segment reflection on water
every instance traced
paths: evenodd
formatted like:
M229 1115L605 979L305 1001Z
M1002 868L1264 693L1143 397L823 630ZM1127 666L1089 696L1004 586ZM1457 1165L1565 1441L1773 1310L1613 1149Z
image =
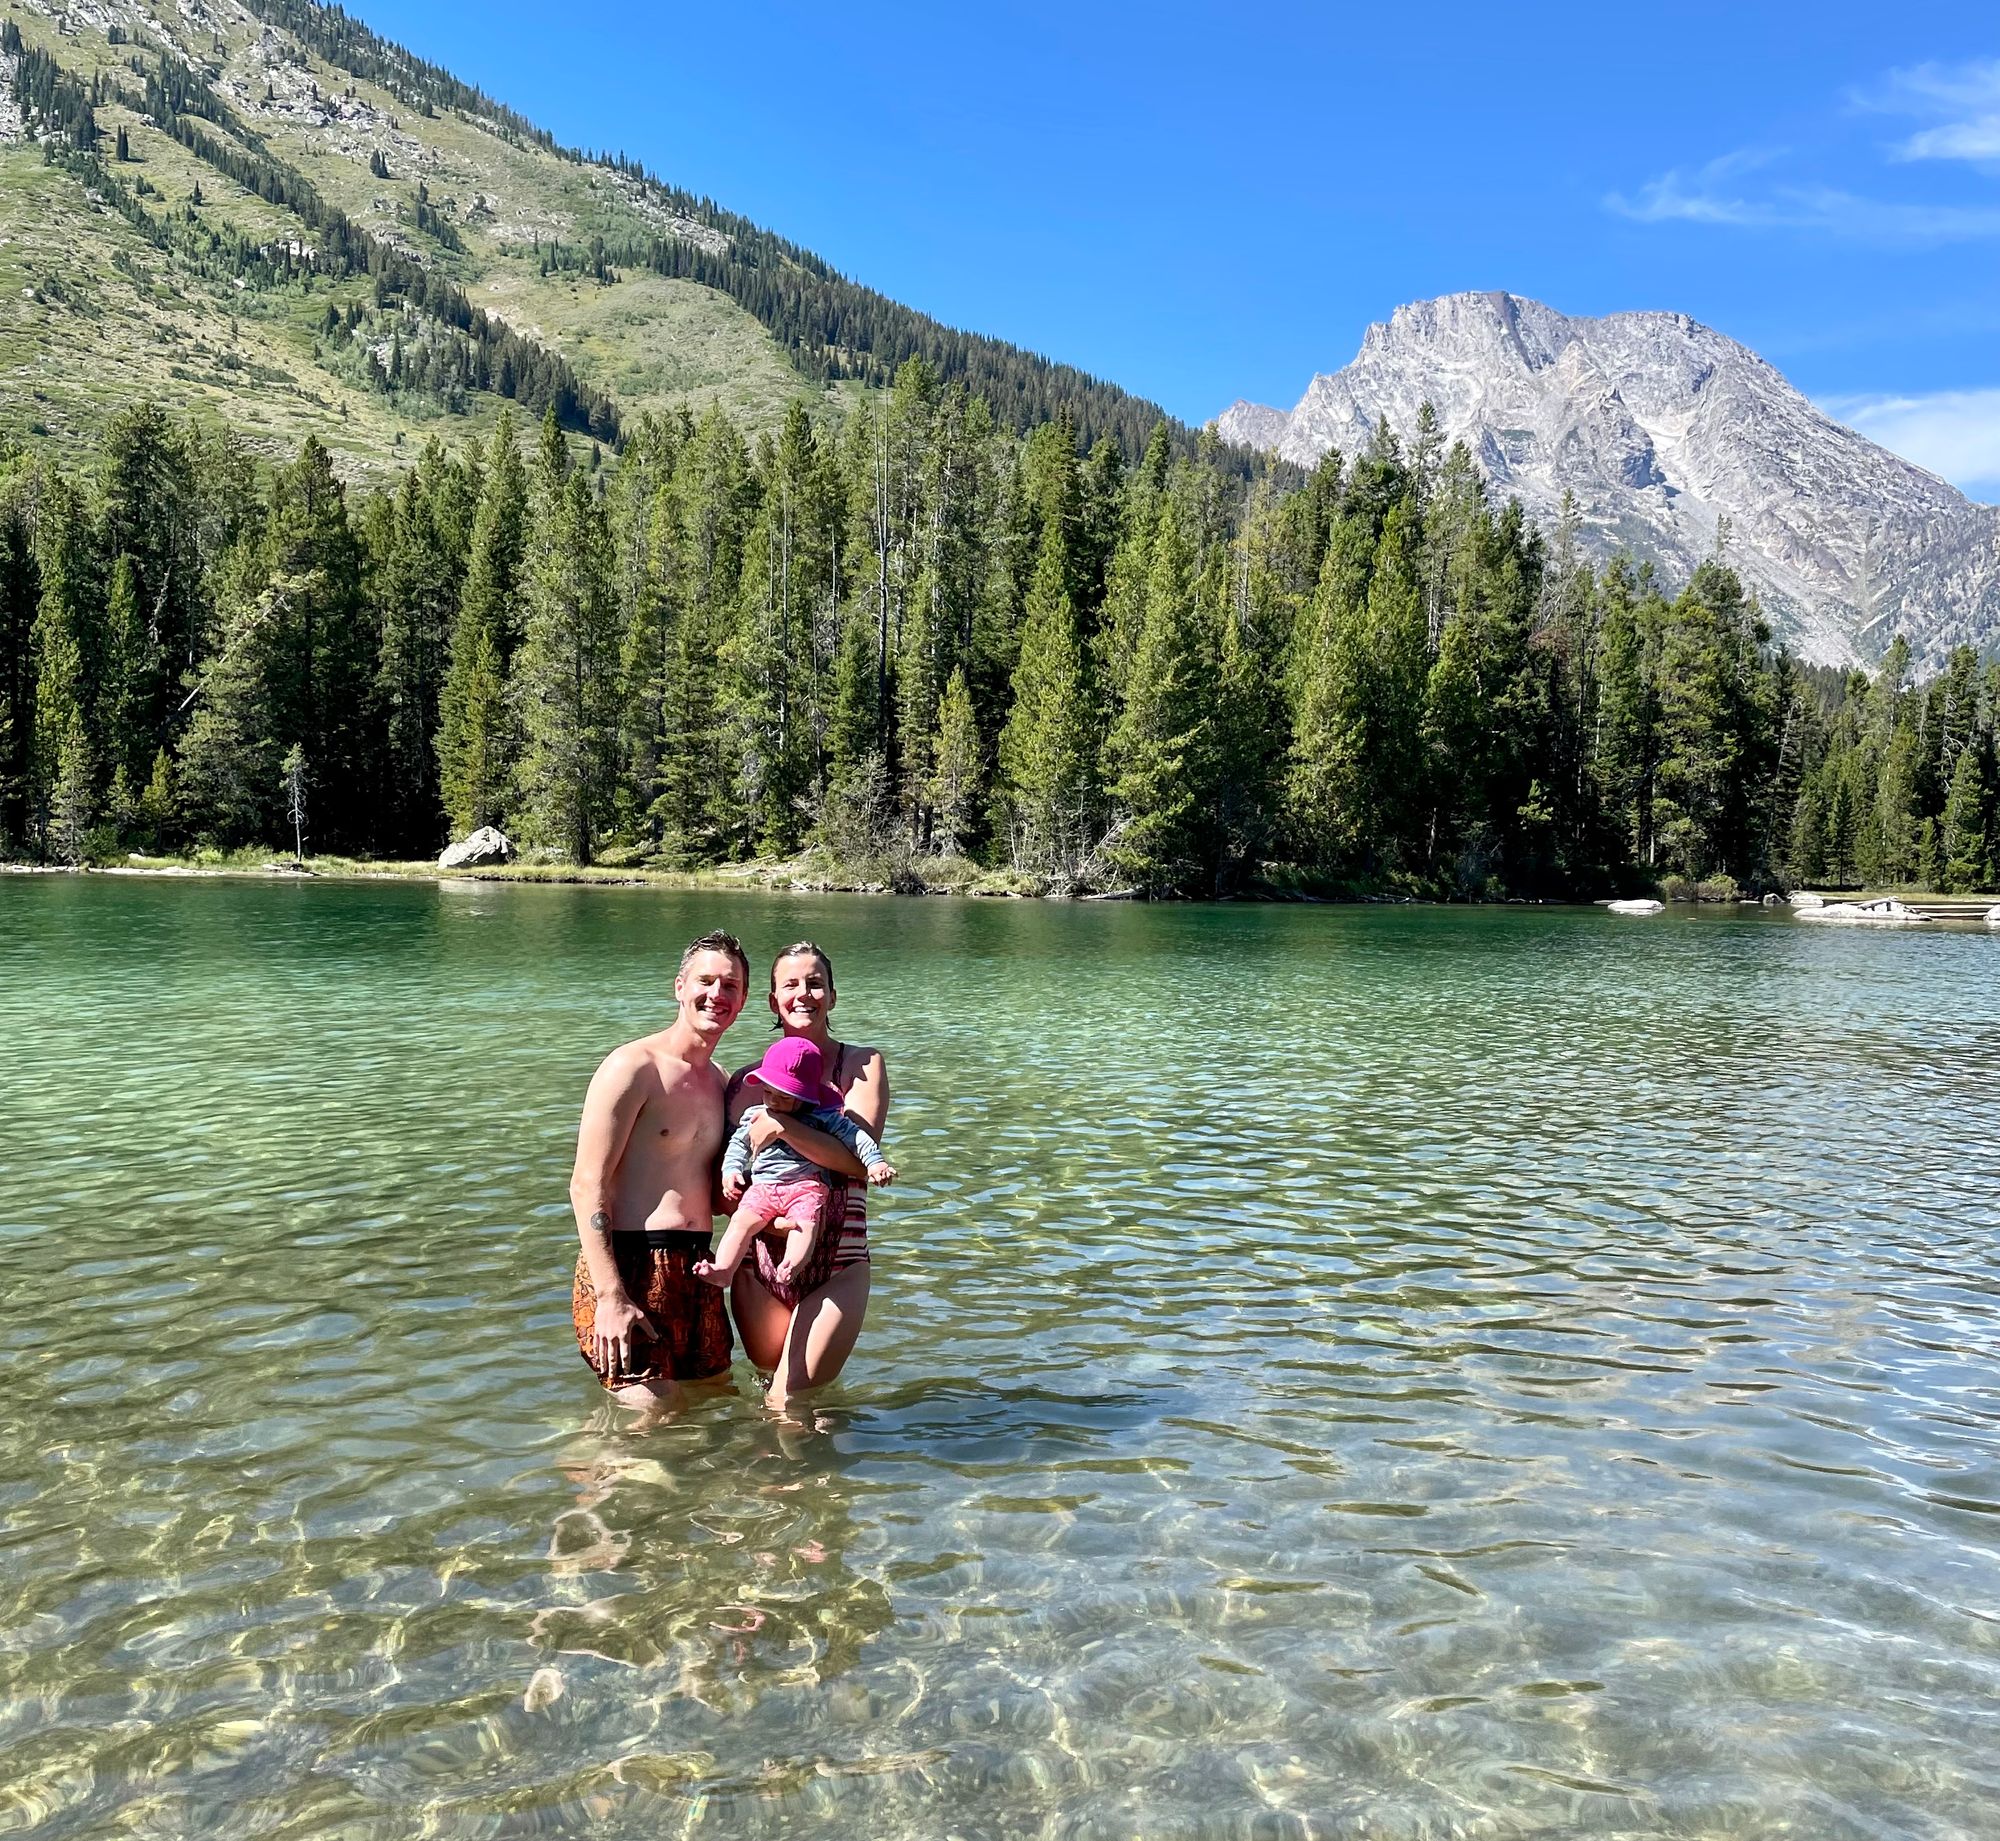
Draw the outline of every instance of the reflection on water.
M36 879L0 884L0 1373L0 1831L52 1836L738 1835L873 1836L1962 1836L2000 1823L1999 938L1833 935L1760 914L1617 924L1591 913L1087 908L504 888L142 884ZM876 1303L852 1376L803 1426L766 1419L745 1376L652 1428L603 1404L568 1339L565 1173L581 1086L604 1047L656 1021L678 943L721 918L763 953L805 932L834 951L848 1030L891 1046L899 1186L878 1210Z

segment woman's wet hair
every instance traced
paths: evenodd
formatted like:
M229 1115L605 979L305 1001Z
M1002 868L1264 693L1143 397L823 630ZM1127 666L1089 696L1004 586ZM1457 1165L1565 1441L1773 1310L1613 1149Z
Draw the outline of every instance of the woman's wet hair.
M794 956L811 955L817 959L830 989L834 988L834 973L830 958L826 951L816 943L809 940L800 940L782 949L774 955L771 974L771 989L775 994L777 965L785 959Z

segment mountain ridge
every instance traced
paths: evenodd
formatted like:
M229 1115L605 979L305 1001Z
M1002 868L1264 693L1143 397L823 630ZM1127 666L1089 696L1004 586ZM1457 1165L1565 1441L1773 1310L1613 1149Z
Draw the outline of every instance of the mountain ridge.
M1407 303L1368 328L1350 365L1315 376L1292 411L1239 401L1215 420L1223 437L1310 467L1333 447L1351 456L1383 418L1406 439L1429 400L1445 441L1464 440L1490 483L1552 528L1572 494L1581 542L1598 557L1625 551L1680 580L1719 545L1759 594L1779 633L1810 661L1843 666L1874 658L1901 631L1921 662L1936 662L1957 642L1989 643L2000 630L2000 509L1978 505L1938 478L1827 416L1754 351L1683 313L1655 309L1572 317L1524 296L1488 290Z
M1083 444L1108 434L1135 458L1158 420L1188 452L1198 435L1158 406L1072 365L941 322L848 278L808 250L617 155L588 156L338 8L288 0L3 0L0 14L20 48L0 60L0 433L80 443L114 406L110 382L215 412L273 453L314 432L354 469L395 463L401 443L464 415L483 433L506 390L492 352L467 356L451 336L483 313L575 372L574 396L606 402L602 433L622 414L715 400L773 428L792 397L883 388L911 356L985 398L997 421L1018 431L1067 411ZM365 253L338 274L319 262L323 224L299 213L314 199L367 243L422 270L429 286L364 290L383 264ZM260 273L244 251L288 250L279 274ZM418 380L387 373L399 338ZM328 294L347 324L322 324ZM429 293L448 297L443 330ZM48 70L68 89L58 106Z

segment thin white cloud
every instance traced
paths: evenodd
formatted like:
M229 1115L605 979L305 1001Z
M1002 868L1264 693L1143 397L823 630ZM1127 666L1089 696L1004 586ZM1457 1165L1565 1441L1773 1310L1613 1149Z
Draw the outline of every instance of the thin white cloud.
M1876 89L1852 94L1851 101L1861 109L1911 116L1929 123L1889 151L1899 161L1947 160L2000 166L2000 60L1974 60L1957 64L1926 64L1891 72Z
M1639 223L1685 222L1738 228L1795 230L1878 244L1939 244L2000 238L2000 203L1931 201L1885 198L1821 183L1745 182L1746 177L1781 162L1784 150L1745 148L1692 168L1675 167L1641 185L1633 195L1611 193L1604 207ZM1903 117L1917 125L1899 141L1873 151L1892 163L1957 162L2000 174L2000 58L1952 63L1928 63L1890 72L1872 88L1850 91L1845 99L1852 110Z
M1944 478L1976 497L1992 497L2000 481L2000 387L1919 394L1834 397L1821 401L1826 412L1884 447Z
M1756 195L1721 188L1716 182L1716 162L1689 174L1675 168L1643 185L1634 199L1614 192L1604 202L1614 212L1645 224L1676 221L1744 228L1772 228L1822 232L1854 240L1883 243L1943 243L2000 238L2000 207L1945 205L1871 198L1825 186L1778 186Z
M1942 117L2000 107L2000 58L1948 64L1931 62L1890 72L1875 89L1851 92L1851 99L1859 108Z

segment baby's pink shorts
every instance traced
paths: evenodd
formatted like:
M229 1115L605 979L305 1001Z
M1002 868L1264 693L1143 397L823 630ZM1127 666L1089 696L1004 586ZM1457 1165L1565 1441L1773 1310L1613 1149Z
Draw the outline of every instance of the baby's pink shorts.
M827 1226L832 1190L829 1184L808 1177L772 1182L758 1181L751 1184L739 1203L737 1213L748 1208L761 1229L781 1218L800 1226L816 1225L823 1229Z

